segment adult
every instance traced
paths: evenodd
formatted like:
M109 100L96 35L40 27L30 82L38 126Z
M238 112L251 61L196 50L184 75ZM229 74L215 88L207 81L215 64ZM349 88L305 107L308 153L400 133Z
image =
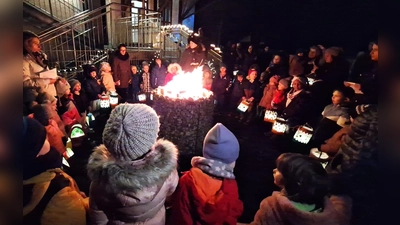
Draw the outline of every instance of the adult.
M264 51L257 56L257 63L260 67L261 72L262 71L266 71L265 70L268 66L271 61L273 56L271 52L269 50L269 46L265 46L264 49Z
M127 93L129 85L129 81L131 77L131 70L130 66L129 53L127 53L127 46L124 44L119 44L118 49L115 54L112 65L113 73L113 77L116 84L116 89L117 93L121 96L122 102L126 102L127 98Z
M178 150L174 144L166 140L157 140L160 125L158 116L152 108L143 104L120 104L113 110L103 132L103 145L98 146L91 155L87 166L89 176L92 181L90 188L89 213L92 224L165 224L165 198L173 193L178 184L177 159Z
M161 58L156 58L155 62L156 62L155 66L152 68L151 73L151 85L153 89L157 88L164 85L167 72L167 68L162 64L162 62Z
M317 67L319 64L319 62L322 56L322 51L320 47L316 46L311 46L308 53L308 59L304 61L303 68L304 66L304 74L310 74L312 71L314 67L314 63Z
M226 108L227 99L228 95L228 89L231 83L231 78L227 75L226 66L226 65L221 63L220 67L220 71L218 75L214 78L212 85L212 90L215 96L217 103L217 109L222 110Z
M41 51L40 40L38 36L34 33L30 31L23 31L23 84L24 88L35 89L39 92L47 92L53 96L57 95L54 83L56 82L56 79L44 79L40 77L40 73L48 70L48 62L47 55Z
M269 65L265 70L269 75L267 78L268 79L273 76L276 75L277 75L281 78L286 78L288 75L288 70L286 66L283 61L281 56L277 54L278 55L274 55L272 60Z
M253 45L249 45L247 51L244 55L243 65L242 66L244 71L248 71L252 65L256 62L257 56L257 55L253 48Z
M183 53L179 64L182 66L183 71L188 72L192 72L195 68L204 64L206 59L206 54L205 49L201 42L201 38L197 35L193 34L189 37L188 41L189 45L188 46Z

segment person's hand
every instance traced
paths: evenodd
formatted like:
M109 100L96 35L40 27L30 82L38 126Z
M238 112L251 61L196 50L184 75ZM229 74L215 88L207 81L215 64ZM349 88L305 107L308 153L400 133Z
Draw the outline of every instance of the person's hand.
M314 62L313 65L313 70L312 68L311 73L315 73L315 72L318 68L315 64Z
M252 97L248 99L251 103L254 99L254 97Z
M247 98L243 97L242 96L242 100L245 100Z
M270 67L267 67L265 71L268 72L270 72Z
M101 80L99 78L97 81L98 85L101 85Z
M80 194L82 197L83 198L87 198L86 194L85 193L81 191Z
M115 85L118 86L120 85L120 80L119 80L115 82Z
M132 80L131 79L127 82L130 84L132 84Z
M49 85L50 84L55 84L57 80L58 79L50 79Z
M103 96L100 94L98 94L98 98L101 98Z

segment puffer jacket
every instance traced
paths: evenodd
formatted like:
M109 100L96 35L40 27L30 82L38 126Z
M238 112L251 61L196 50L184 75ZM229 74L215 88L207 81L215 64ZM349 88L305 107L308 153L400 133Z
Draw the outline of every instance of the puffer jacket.
M175 190L179 179L177 171L177 158L178 150L174 144L165 140L158 140L147 155L143 159L127 162L117 161L113 159L105 146L101 145L95 149L89 160L88 167L88 174L92 181L90 189L90 213L89 213L91 224L102 225L118 225L122 224L126 225L130 224L161 225L165 224L165 209L164 204L166 197L171 195Z

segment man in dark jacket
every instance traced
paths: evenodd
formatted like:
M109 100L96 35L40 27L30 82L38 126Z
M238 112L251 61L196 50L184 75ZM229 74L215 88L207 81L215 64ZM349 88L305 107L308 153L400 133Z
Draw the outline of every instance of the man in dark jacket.
M151 85L153 89L160 87L158 86L163 86L165 82L165 78L167 73L167 68L162 64L162 60L159 58L158 58L155 60L156 64L152 69L151 74Z

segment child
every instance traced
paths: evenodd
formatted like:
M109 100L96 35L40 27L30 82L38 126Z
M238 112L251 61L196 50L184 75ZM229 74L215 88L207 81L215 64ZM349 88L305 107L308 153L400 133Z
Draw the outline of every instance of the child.
M58 95L60 103L58 109L59 114L60 114L65 126L70 126L76 123L83 123L82 118L77 109L73 101L73 98L70 89L70 85L61 81L60 81L55 84L56 86L57 95Z
M245 113L241 112L240 118L239 120L240 122L244 121L247 116L247 121L246 119L245 124L249 124L251 121L253 117L256 112L256 110L254 107L254 103L259 101L258 100L262 97L257 95L257 92L260 86L260 83L258 79L257 81L257 71L254 69L250 69L244 85L244 92L245 96L241 99L246 101L250 104L249 107Z
M171 210L171 217L167 224L176 225L208 224L211 225L217 224L236 225L237 220L242 213L243 209L243 203L239 200L237 184L233 172L234 166L239 154L239 143L233 133L220 123L217 123L207 134L204 140L203 153L203 157L193 157L191 162L193 167L181 177L179 181L179 185L174 195Z
M279 113L280 112L284 109L286 101L286 93L289 87L289 81L286 79L280 79L279 81L278 88L279 89L275 90L271 103L271 105L272 109L273 109Z
M38 103L39 104L43 104L48 113L50 119L55 120L59 128L66 137L67 135L67 134L65 130L65 125L63 121L61 119L57 111L58 105L58 99L51 95L46 92L42 92L44 93L40 93L37 97L36 100Z
M140 91L141 77L139 73L136 65L131 65L131 78L129 82L129 83L131 86L131 91L133 99L133 102L137 102L137 96Z
M182 70L181 66L180 65L176 63L173 63L168 66L168 73L165 79L165 85L167 85L173 78L175 76L181 72Z
M244 95L244 74L242 71L238 71L236 75L236 78L232 86L233 86L232 92L230 100L230 106L231 110L236 112L236 110L241 100ZM231 113L230 115L232 115Z
M49 116L45 106L39 104L39 105L34 106L32 109L33 113L30 117L35 119L41 123L45 128L47 132L47 138L49 142L51 147L53 147L62 155L65 153L66 149L65 144L64 146L63 140L65 136L58 127L57 123L52 119L51 120Z
M273 99L274 94L277 89L278 83L278 76L272 76L269 80L269 81L268 85L266 85L263 92L263 96L261 99L259 104L257 108L257 116L259 117L263 117L263 115L265 112L265 110L270 110L272 107L271 103Z
M143 64L143 72L141 78L141 84L140 84L142 92L147 93L151 91L151 87L150 78L151 77L149 71L149 66L146 62L146 64Z
M316 224L333 225L345 225L350 224L352 200L346 196L334 196L328 197L329 186L327 173L322 166L317 160L301 154L293 153L285 153L280 155L276 161L277 168L273 170L274 183L282 190L279 192L273 192L272 195L266 198L262 201L251 225L265 225L269 224L280 225L293 225L297 224L312 225Z
M350 115L348 107L352 100L355 94L353 89L349 87L346 87L337 89L333 92L332 99L332 104L326 106L322 114L323 118L318 124L315 131L313 136L313 140L315 147L319 147L321 144L325 143L326 140L330 138L338 131L342 128L350 124Z
M106 92L109 94L115 92L116 92L115 83L113 77L111 73L111 67L108 62L102 62L100 66L101 79L102 83L105 88Z
M97 79L96 66L95 68L94 66L90 68L90 72L87 77L85 81L85 85L84 87L89 99L89 101L93 101L99 99L104 92L105 90L104 86L102 86L101 81L102 80Z
M89 101L85 93L83 92L81 92L81 84L78 80L74 79L73 79L69 81L70 87L71 85L72 96L74 100L74 103L77 109L81 116L85 118L89 107Z

